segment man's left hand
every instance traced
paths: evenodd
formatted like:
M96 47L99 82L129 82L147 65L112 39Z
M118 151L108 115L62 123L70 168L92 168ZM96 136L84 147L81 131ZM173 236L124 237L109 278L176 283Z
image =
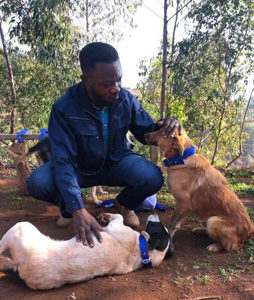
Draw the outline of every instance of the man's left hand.
M157 124L161 127L163 127L163 134L166 139L169 135L172 137L174 137L175 133L178 131L180 135L182 134L182 130L183 130L182 124L176 119L174 117L168 116L166 118L157 122Z

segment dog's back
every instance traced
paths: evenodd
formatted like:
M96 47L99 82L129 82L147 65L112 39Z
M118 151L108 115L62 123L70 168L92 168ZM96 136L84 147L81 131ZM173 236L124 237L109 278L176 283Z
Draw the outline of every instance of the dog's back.
M39 162L39 166L40 165L47 163L49 160L50 159L51 147L50 141L48 137L45 138L41 140L34 146L30 148L29 149L28 154L32 154L33 153L38 152L39 160L40 158L42 162Z

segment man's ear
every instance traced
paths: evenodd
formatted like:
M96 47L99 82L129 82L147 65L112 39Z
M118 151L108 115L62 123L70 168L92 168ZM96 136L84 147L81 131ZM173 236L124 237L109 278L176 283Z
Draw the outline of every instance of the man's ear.
M181 156L183 155L185 148L184 150L183 139L182 140L181 136L175 136L172 141L172 144L173 148L177 150Z
M80 77L83 83L86 84L88 79L88 76L87 75L83 73Z

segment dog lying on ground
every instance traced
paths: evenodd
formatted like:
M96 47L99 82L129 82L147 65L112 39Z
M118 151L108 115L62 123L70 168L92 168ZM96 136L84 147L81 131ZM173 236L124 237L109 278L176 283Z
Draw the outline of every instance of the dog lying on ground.
M34 153L35 153L37 158L38 164L40 166L48 162L50 158L51 148L50 139L47 137L38 142L37 144L30 148L29 149L27 155L28 156ZM108 193L108 192L103 190L101 186L95 187L97 186L94 186L90 188L90 193L94 204L100 203L101 201L97 199L96 193L98 187L98 189L100 194L105 195L109 194ZM134 148L134 144L130 136L127 133L126 138L126 145L129 150L131 150Z
M169 223L168 229L172 236L177 228L179 228L181 221L191 214L194 214L202 220L204 226L193 229L193 232L199 234L204 233L208 233L211 238L217 242L206 247L210 251L219 251L223 249L229 252L241 248L245 240L250 238L254 238L254 228L243 204L230 188L226 180L219 171L214 168L210 164L202 155L194 153L195 149L193 143L184 130L182 135L177 134L173 137L164 138L161 130L155 132L146 134L146 140L149 144L157 146L163 151L163 154L166 159L164 163L168 168L167 184L176 201L176 206Z
M8 258L4 256L0 256L0 270L7 274L18 275L31 289L46 289L57 288L67 283L72 283L89 280L97 276L117 274L125 274L141 268L143 265L139 242L140 234L129 227L123 225L123 217L119 214L102 213L97 217L99 222L109 223L101 233L103 238L103 242L99 243L94 236L95 245L93 249L77 242L75 237L66 241L60 241L54 240L44 235L34 226L28 222L22 222L18 223L8 230L0 242L0 255L7 249L10 249L12 259ZM142 233L151 261L151 266L155 267L159 265L167 253L170 257L173 253L173 247L170 234L160 221L158 215L156 214L148 216L146 228Z

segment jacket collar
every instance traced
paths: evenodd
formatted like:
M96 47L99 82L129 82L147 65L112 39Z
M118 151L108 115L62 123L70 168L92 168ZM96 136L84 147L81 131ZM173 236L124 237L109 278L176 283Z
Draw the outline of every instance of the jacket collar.
M194 154L195 154L195 148L193 147L189 147L191 148L186 149L183 154L182 156L178 154L168 159L163 160L163 162L164 166L169 167L171 166L185 164L183 160L190 156Z

